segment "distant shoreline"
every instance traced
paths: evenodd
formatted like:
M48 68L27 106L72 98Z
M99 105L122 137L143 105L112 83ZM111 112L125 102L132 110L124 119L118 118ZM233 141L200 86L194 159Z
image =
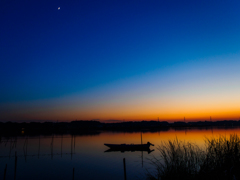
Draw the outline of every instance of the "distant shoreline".
M31 135L38 134L81 134L92 134L90 133L96 134L96 132L104 130L105 131L110 131L131 132L148 132L165 131L171 129L190 129L194 128L201 129L217 128L224 129L235 128L240 127L240 121L229 120L212 122L212 121L185 122L177 122L171 123L164 121L150 121L132 122L110 123L104 123L97 121L83 121L79 120L79 121L52 123L54 122L45 122L41 123L35 122L24 123L8 122L4 123L0 121L0 135L4 135L8 134L10 135L33 134Z

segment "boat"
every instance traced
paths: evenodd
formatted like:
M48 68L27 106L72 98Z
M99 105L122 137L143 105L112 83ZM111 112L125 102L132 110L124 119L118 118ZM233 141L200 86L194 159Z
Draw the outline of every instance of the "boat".
M155 146L149 142L146 143L148 144L103 144L106 146L110 148L110 150L107 150L107 152L112 151L123 151L121 152L128 151L150 151L149 147L151 146Z

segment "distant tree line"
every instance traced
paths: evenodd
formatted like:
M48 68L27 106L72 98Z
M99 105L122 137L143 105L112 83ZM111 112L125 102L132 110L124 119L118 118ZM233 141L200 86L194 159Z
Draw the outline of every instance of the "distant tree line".
M150 131L167 130L170 128L203 128L218 127L227 128L236 127L240 126L240 121L229 120L219 121L208 121L186 122L178 122L170 123L166 121L134 121L115 123L104 123L97 121L93 121L77 120L70 122L31 122L27 123L23 122L24 123L8 122L0 122L0 134L4 133L15 134L19 134L34 133L38 134L40 133L44 134L59 133L79 133L89 131L103 130L118 131Z

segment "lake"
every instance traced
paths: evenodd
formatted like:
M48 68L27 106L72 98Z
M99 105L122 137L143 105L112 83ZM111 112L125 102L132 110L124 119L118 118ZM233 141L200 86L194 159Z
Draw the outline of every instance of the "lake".
M58 179L67 180L78 179L85 179L87 180L100 179L111 180L109 179L124 180L123 157L126 161L126 174L128 180L132 180L145 179L147 170L151 172L154 170L149 159L158 155L157 147L163 142L177 138L183 141L191 141L204 148L204 138L218 137L220 135L228 136L231 134L236 134L240 135L240 128L235 128L221 129L211 128L209 129L172 129L164 131L148 132L134 132L116 132L102 131L80 135L72 135L68 134L60 135L59 134L49 135L27 136L23 131L21 136L6 137L2 135L0 146L0 178L3 178L6 165L7 163L6 174L6 180L15 179L35 180L46 179ZM150 153L139 151L134 152L128 151L122 152L118 151L114 152L104 152L109 149L103 143L116 144L132 144L141 144L141 135L143 144L150 142L156 145L149 148L155 151Z

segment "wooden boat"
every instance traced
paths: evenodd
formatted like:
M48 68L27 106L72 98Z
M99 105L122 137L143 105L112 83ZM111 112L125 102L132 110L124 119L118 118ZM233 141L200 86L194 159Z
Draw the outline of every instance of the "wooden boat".
M150 146L153 145L151 146L155 146L149 142L146 144L103 144L113 150L124 151L148 151Z

